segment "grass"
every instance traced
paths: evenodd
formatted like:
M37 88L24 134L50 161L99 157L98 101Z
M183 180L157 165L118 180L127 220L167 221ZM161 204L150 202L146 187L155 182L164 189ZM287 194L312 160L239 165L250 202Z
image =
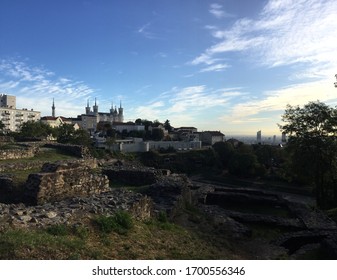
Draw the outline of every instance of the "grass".
M23 149L25 148L21 145L20 145L13 143L9 143L5 144L0 144L0 150L6 150L19 149Z
M154 219L144 222L132 219L132 227L129 223L129 214L121 213L112 220L104 218L98 219L104 223L119 223L118 227L125 229L127 228L127 234L121 234L115 231L115 228L110 231L97 225L97 216L86 224L77 227L73 226L58 225L52 226L42 229L14 229L8 228L0 233L0 259L26 259L30 260L47 259L164 259L232 259L237 257L230 249L225 247L221 244L214 244L210 238L204 238L197 233L184 228L178 225L170 223L163 217L159 219Z
M40 168L31 168L33 169L21 170L13 170L9 173L13 176L13 179L14 185L18 186L19 185L25 183L28 178L29 174L36 173L40 172Z
M124 182L120 182L114 181L115 182L110 181L109 184L110 188L113 189L123 189L131 191L136 193L140 193L142 194L146 193L149 188L149 185L137 186L132 185L123 183Z
M104 215L94 218L94 222L98 227L101 232L105 234L113 232L113 231L119 234L127 234L129 230L133 227L133 220L130 214L124 211L119 211L113 216L102 216Z
M65 154L60 151L56 149L44 149L34 157L32 158L4 160L0 160L0 163L12 163L19 162L17 163L31 162L35 162L39 161L44 162L54 162L64 160L76 159L76 157ZM40 172L40 167L33 167L33 168L25 170L20 170L11 168L10 170L7 170L2 173L8 173L12 175L14 179L14 183L17 185L18 184L24 183L27 179L29 174L36 173ZM42 167L42 162L41 165Z
M44 161L53 162L61 160L78 159L78 158L72 155L67 154L57 149L49 148L43 148L40 152L33 157L31 158L16 159L12 159L0 160L0 163L6 163L25 162L40 161Z
M50 234L45 230L10 229L0 234L0 259L31 259L25 256L32 256L31 260L38 255L38 259L67 259L66 255L72 251L81 251L84 247L84 242L78 238L69 238L72 236L55 236Z

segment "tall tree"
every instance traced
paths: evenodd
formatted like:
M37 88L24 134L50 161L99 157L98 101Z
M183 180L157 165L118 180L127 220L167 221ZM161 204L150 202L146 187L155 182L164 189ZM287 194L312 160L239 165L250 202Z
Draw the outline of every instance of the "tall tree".
M82 129L75 130L75 128L70 124L62 124L58 129L58 137L57 141L60 143L67 143L71 144L82 145L90 147L92 143L92 141L89 134L86 130Z
M26 138L37 138L41 139L45 138L50 135L53 134L53 130L50 126L50 125L43 123L39 121L28 121L21 124L20 128L19 137Z
M169 132L171 132L173 128L172 127L169 120L167 119L164 124L164 128Z
M337 109L332 108L321 102L317 101L315 102L310 102L302 107L288 105L282 117L283 125L279 125L281 131L289 135L288 148L291 154L294 171L297 175L314 183L317 203L322 208L326 208L330 207L337 202L337 190L335 186L337 182Z

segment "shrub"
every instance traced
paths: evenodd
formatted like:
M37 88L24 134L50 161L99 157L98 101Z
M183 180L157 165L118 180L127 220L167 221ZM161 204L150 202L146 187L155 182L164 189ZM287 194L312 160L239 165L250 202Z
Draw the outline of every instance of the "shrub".
M158 221L162 223L167 223L168 221L167 215L165 211L160 211L158 215Z
M130 214L124 211L119 211L113 216L100 216L95 219L95 222L101 232L106 233L110 233L113 231L117 232L119 234L127 234L127 233L133 226L133 222L132 218Z
M66 236L68 233L68 228L64 225L53 225L51 226L50 226L46 229L47 233L52 234L50 235L61 236Z

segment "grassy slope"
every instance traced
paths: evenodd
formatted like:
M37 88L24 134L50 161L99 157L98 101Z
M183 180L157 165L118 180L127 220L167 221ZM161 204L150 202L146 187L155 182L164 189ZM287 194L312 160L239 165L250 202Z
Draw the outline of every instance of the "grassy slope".
M53 149L46 149L41 152L34 157L32 158L25 159L5 160L0 160L0 165L1 163L30 162L39 161L44 162L42 161L55 162L61 160L76 159L76 157L69 155L63 153L57 150ZM4 172L0 172L0 174L3 173L8 173L12 175L14 180L14 183L17 185L23 183L27 180L29 174L34 173L40 172L40 168L31 168L33 169L22 170L18 170L10 169L12 170L7 170Z
M172 224L155 220L145 222L133 221L133 227L124 234L119 234L115 232L107 233L101 231L92 221L83 226L75 228L47 229L32 230L22 229L18 229L14 230L9 228L0 232L0 259L235 259L239 257L232 253L229 247L220 246L216 246L211 239L177 225Z

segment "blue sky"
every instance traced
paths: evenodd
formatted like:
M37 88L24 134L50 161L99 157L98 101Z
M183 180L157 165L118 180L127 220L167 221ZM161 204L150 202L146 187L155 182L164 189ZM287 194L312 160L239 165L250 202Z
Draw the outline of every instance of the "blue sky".
M56 114L69 117L83 113L88 99L92 105L96 97L100 112L108 111L112 103L118 106L121 99L124 108L125 119L133 121L138 118L163 121L169 119L173 126L194 126L201 130L219 130L228 135L254 135L260 129L264 135L280 134L277 124L281 122L281 116L287 104L303 105L310 101L320 100L332 106L337 105L337 90L333 85L337 71L337 1L333 0L192 0L29 0L0 0L0 92L17 96L17 107L39 110L43 116L51 115L51 99L55 98Z

